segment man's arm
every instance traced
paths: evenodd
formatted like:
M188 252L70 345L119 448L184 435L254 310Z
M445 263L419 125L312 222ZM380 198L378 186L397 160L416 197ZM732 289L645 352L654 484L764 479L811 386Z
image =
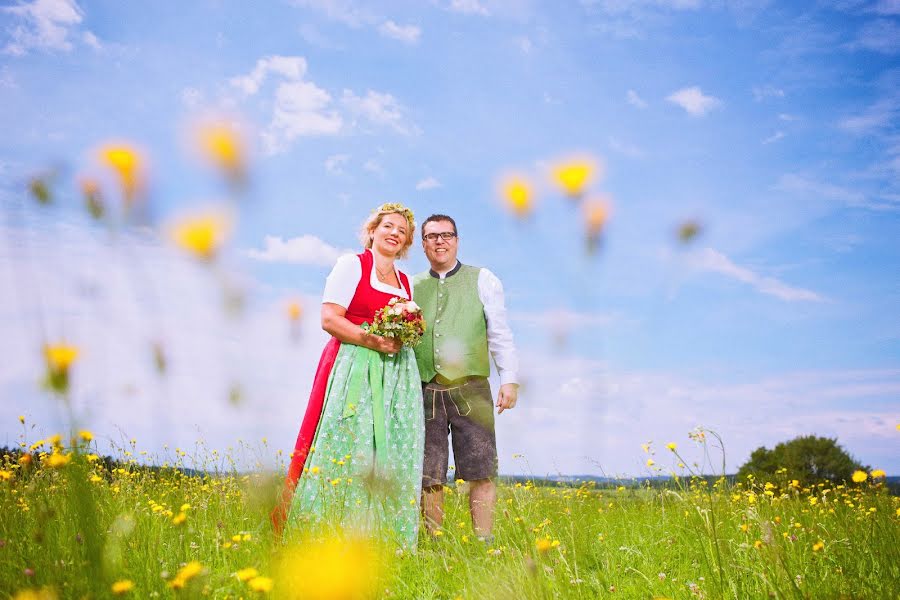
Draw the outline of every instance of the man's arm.
M501 383L496 405L500 414L506 409L514 407L517 401L518 387L518 359L514 345L512 332L508 324L502 282L489 270L482 268L479 274L478 285L479 297L483 305L487 326L488 349L493 358L499 374Z

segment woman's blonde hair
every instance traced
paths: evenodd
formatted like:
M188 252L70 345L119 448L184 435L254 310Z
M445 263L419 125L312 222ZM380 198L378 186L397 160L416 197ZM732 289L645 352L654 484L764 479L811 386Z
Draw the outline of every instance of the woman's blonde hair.
M360 240L365 248L372 248L372 233L380 224L385 216L391 214L401 214L406 220L408 225L407 238L402 249L397 254L397 258L406 258L409 249L413 242L415 229L416 225L413 212L410 209L399 203L385 203L375 209L363 225L360 234Z

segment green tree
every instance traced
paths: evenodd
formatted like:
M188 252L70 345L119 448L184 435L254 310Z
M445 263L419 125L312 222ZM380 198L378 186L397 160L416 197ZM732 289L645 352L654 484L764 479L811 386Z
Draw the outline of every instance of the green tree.
M853 472L859 469L869 471L868 467L861 465L838 444L836 439L808 435L795 438L789 441L780 443L772 450L760 447L753 451L749 459L738 471L738 478L743 479L752 474L756 479L771 479L778 469L785 468L789 478L799 480L805 484L827 480L835 482L849 481Z

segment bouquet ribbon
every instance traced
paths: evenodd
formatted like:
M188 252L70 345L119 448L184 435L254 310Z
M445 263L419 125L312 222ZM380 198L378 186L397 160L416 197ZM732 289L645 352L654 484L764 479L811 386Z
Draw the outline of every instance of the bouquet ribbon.
M383 384L384 366L382 358L378 352L362 346L356 346L356 349L346 396L347 401L343 411L342 417L347 417L355 414L355 407L351 400L358 402L361 397L362 391L363 377L367 376L372 392L375 450L375 465L384 465L386 461L386 439L384 409L384 395Z

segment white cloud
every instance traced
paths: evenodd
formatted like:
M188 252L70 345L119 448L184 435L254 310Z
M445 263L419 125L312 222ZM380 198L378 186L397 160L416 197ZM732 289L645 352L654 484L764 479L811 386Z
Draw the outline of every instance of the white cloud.
M857 206L865 204L865 195L860 192L832 184L818 182L801 175L793 174L786 174L781 176L775 186L776 189L791 192L797 192L840 201L849 205Z
M340 102L356 120L360 119L376 125L389 127L402 134L412 134L418 131L414 125L404 122L404 110L398 100L388 93L383 93L367 89L365 96L358 96L350 90L345 89Z
M857 135L863 135L886 129L894 123L900 113L900 93L894 93L878 100L860 114L845 118L838 123L839 128Z
M325 167L328 172L332 174L343 174L343 166L347 163L351 156L347 154L336 154L328 157L325 162Z
M387 20L380 25L378 29L379 33L383 36L409 44L415 44L419 41L421 34L421 29L413 25L399 25L391 20Z
M642 99L634 90L628 90L626 97L629 104L638 108L643 109L647 107L647 102Z
M82 22L84 13L75 0L35 0L31 2L19 2L16 6L2 7L2 12L12 15L19 21L15 27L8 30L10 39L3 51L8 54L22 56L32 49L43 50L72 51L73 45L69 38L72 29Z
M275 154L285 151L297 137L305 136L333 135L340 132L343 126L343 119L337 111L331 108L331 96L313 83L304 81L280 83L276 91L275 102L272 120L262 135L264 147L267 154Z
M384 170L380 163L375 159L368 159L363 165L363 169L369 172L380 175L384 175Z
M886 15L900 15L900 0L879 0L872 9L876 13Z
M785 121L786 122L790 122L795 121L799 119L797 116L785 113L780 113L778 116L779 120Z
M779 130L770 136L766 138L761 142L764 144L768 144L776 142L784 138L785 136L784 132Z
M84 43L95 50L102 50L102 45L96 35L89 31L86 31L82 36Z
M770 85L764 85L766 86L754 87L752 91L754 99L758 102L760 102L769 98L783 98L785 94L783 90L774 87Z
M643 158L645 155L644 151L639 147L633 144L621 141L613 137L609 137L608 142L611 149L625 156L632 158Z
M482 5L478 0L452 0L449 7L450 11L464 14L468 14L484 16L489 16L490 14L487 8Z
M726 469L732 474L758 446L770 446L800 435L814 434L835 437L860 460L889 469L900 467L895 452L895 414L883 403L900 391L900 371L874 369L850 371L781 372L749 378L739 374L707 380L659 370L622 370L602 361L541 350L522 349L523 380L517 407L496 418L501 473L568 474L601 473L612 475L648 474L643 464L647 457L639 445L653 439L654 459L666 472L677 462L663 446L673 440L688 463L703 462L702 449L688 441L687 433L697 426L708 427L724 437ZM722 455L715 451L714 465L705 472L721 469ZM568 440L566 444L547 444L547 440ZM510 456L521 453L526 458L516 461Z
M261 133L262 146L265 153L271 155L287 151L298 137L335 135L354 129L361 123L387 127L402 134L414 134L419 132L415 126L404 121L404 110L399 101L390 94L368 90L365 96L359 96L350 90L344 90L338 105L328 91L305 79L308 64L303 57L272 55L259 59L250 73L233 77L228 80L229 86L237 90L243 98L257 96L270 79L275 79L274 96L271 101L272 115L269 124Z
M191 87L187 87L182 90L181 97L182 104L189 109L195 109L199 107L202 101L202 94L198 89Z
M415 186L416 190L428 190L437 188L441 187L441 183L437 179L433 177L428 177L421 180Z
M703 116L712 110L722 105L721 101L714 97L704 95L700 87L694 86L678 90L669 95L666 99L671 102L681 107L691 115L696 117Z
M298 81L306 74L307 64L304 57L271 55L258 60L253 70L249 74L231 78L228 83L237 88L244 94L248 96L255 95L270 74L276 74L290 81Z
M690 266L697 270L717 273L749 285L761 293L772 296L788 302L804 301L823 302L825 298L813 291L789 285L775 278L761 275L747 268L738 265L725 255L709 247L695 253L689 259Z
M334 265L339 256L354 252L350 250L337 248L312 235L303 235L285 240L278 236L265 236L263 250L251 249L244 252L248 257L265 262L272 262L302 264L330 267Z
M330 19L340 22L350 27L357 28L369 24L377 20L376 16L352 0L290 0L293 4L314 10L324 15Z
M880 19L868 23L862 27L858 33L856 40L850 44L850 48L868 50L880 53L893 55L900 52L900 27L892 20L884 19Z
M515 43L519 50L524 54L530 54L535 46L529 37L525 36L515 37Z
M58 402L40 390L42 340L63 338L82 350L72 373L72 406L82 425L94 431L103 449L112 441L136 437L141 448L160 453L164 443L188 448L201 441L222 451L239 438L252 441L267 436L287 453L298 429L315 366L326 336L321 331L317 309L320 298L299 296L306 309L295 337L284 311L289 292L270 292L267 298L253 282L246 283L247 301L239 319L224 311L221 278L203 266L159 244L152 236L121 231L114 242L102 229L46 222L27 232L10 229L0 231L12 243L10 253L0 256L0 290L16 289L17 294L0 294L0 312L5 342L0 348L0 423L12 423L20 413L37 426L35 437L63 430ZM165 352L167 367L163 376L154 367L152 346L156 342ZM243 392L243 405L229 405L229 392L236 384ZM249 452L238 458L243 468L253 467L257 456ZM221 272L233 283L236 272ZM263 457L270 467L274 462L272 455ZM60 272L60 257L65 257L65 270ZM19 267L26 260L28 273Z

